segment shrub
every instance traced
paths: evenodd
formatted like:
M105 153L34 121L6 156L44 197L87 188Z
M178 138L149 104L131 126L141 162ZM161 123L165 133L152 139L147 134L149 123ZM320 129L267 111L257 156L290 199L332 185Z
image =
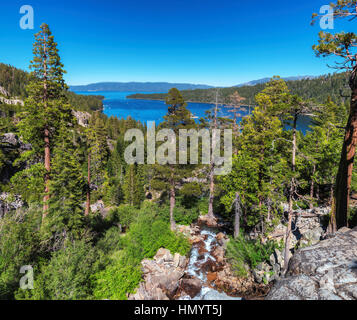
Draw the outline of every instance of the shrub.
M83 241L66 242L66 247L54 253L53 254L48 264L42 264L35 272L34 290L25 290L20 289L16 297L19 299L36 299L62 300L87 299L91 297L93 285L92 274L100 269L98 262L98 255L92 245Z
M104 270L100 272L95 275L96 282L96 286L94 290L94 297L97 299L127 300L127 294L133 293L138 285L141 279L141 272L139 264L134 264L128 263L126 259L120 258Z
M268 262L271 254L273 253L276 248L280 250L280 245L274 241L268 241L264 244L259 241L261 240L248 240L244 238L241 234L237 240L231 239L227 246L227 251L226 255L231 263L234 270L238 275L243 277L247 275L247 271L245 266L248 265L252 269L256 268L258 264L265 261Z
M140 211L136 208L128 205L122 205L120 206L115 208L111 210L110 211L106 219L108 221L110 221L110 223L115 224L120 223L123 227L127 228L128 227L134 222L137 217Z
M191 224L198 219L199 215L199 209L196 207L190 208L186 208L182 206L176 206L174 210L174 218L177 224L184 225L189 225Z
M141 279L140 262L146 258L152 258L161 247L168 249L173 253L177 252L184 256L190 251L190 244L186 238L181 234L176 234L171 231L168 221L162 218L163 212L154 210L158 206L150 204L146 204L140 211L135 221L131 224L130 229L126 236L121 238L118 242L121 250L115 252L111 257L111 263L107 266L105 270L97 272L94 277L96 283L94 291L95 298L100 299L126 299L128 293L133 293L137 287ZM111 241L107 239L103 243L111 245ZM98 246L102 246L103 242L98 242ZM108 236L110 235L108 230Z
M10 299L14 298L13 292L19 288L19 281L23 274L20 274L20 268L24 265L34 265L36 262L36 254L39 250L39 243L36 231L39 225L39 219L41 219L41 212L36 210L29 210L26 212L22 212L10 213L0 220L0 299Z

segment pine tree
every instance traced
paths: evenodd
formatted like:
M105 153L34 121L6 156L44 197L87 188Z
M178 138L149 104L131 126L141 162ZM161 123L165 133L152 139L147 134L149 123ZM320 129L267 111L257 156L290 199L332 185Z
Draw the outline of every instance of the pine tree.
M127 169L125 176L123 187L125 201L132 206L140 207L140 205L144 198L144 192L143 179L141 175L140 168L137 164L131 164Z
M92 182L98 186L102 185L105 179L105 170L109 154L107 143L107 132L103 121L96 111L92 116L88 126L85 133L86 138L87 154L87 172L86 195L86 203L85 216L89 215L90 211L91 195L91 188Z
M179 164L178 161L177 143L173 141L168 141L170 144L174 144L175 153L175 157L171 163L165 164L154 164L155 174L153 185L162 190L167 190L169 195L170 209L170 219L171 229L174 230L176 225L174 219L174 211L176 200L176 191L178 183L183 181L182 179L192 174L193 166L186 164ZM165 121L161 123L158 129L172 129L176 138L179 137L179 129L185 129L189 130L197 127L197 126L192 118L191 112L186 108L186 104L179 90L172 88L169 92L165 103L168 105L168 113L164 117Z
M287 164L281 153L283 148L281 139L282 135L282 123L277 117L270 114L265 110L257 106L249 117L243 118L242 125L242 132L238 140L238 144L239 148L237 154L233 156L233 168L229 175L220 177L219 182L224 194L220 199L227 211L231 212L238 192L243 211L244 227L254 227L260 224L260 231L263 233L268 230L277 212L279 205L283 198L285 177L287 168ZM239 220L234 222L238 224Z
M332 55L337 57L342 61L336 63L335 68L350 72L349 77L349 85L351 89L351 97L349 117L345 128L345 134L336 181L333 209L331 214L330 229L334 232L340 227L348 226L349 212L349 203L355 153L356 153L357 137L357 34L353 32L339 32L334 34L320 31L318 45L314 45L313 48L317 56L327 57ZM357 17L357 0L337 0L336 3L331 3L334 9L333 18L346 18L352 20ZM317 18L320 18L319 14L313 14L313 24Z
M50 186L50 192L48 220L45 225L55 238L66 238L69 232L74 236L79 236L83 220L83 209L82 204L85 187L84 176L83 178L81 167L78 161L79 153L78 147L73 144L73 132L70 131L63 125L59 132L58 141L53 151Z
M33 48L34 57L30 66L32 70L30 83L27 87L28 97L25 102L24 112L21 117L22 119L18 126L20 134L26 142L31 143L32 147L32 156L43 158L45 170L44 181L43 218L48 214L48 202L50 195L51 153L60 126L64 123L69 123L73 122L73 118L70 107L64 93L67 88L64 82L63 75L65 72L59 56L57 47L48 25L42 23L40 32L35 35L35 42Z

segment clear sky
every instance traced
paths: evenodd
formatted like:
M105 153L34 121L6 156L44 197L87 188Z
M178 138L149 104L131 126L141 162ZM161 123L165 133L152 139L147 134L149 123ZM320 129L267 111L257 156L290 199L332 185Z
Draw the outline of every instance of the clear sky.
M74 85L105 81L158 81L194 83L227 86L274 75L287 76L323 74L334 71L326 67L326 60L315 57L311 47L317 40L317 35L320 30L320 25L310 26L311 14L318 11L322 5L328 4L330 0L243 0L110 0L20 0L0 0L0 61L27 70L32 54L33 35L44 21L48 23L58 43L61 57L67 71L66 80L68 84ZM19 25L21 5L33 6L35 23L34 30L22 30ZM336 22L336 28L344 28L340 22Z

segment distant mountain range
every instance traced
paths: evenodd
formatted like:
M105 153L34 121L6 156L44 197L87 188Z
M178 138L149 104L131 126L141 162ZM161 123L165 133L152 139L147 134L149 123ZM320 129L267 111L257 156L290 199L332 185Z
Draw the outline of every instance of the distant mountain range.
M263 84L268 82L272 79L270 78L263 78L261 79L255 80L237 85L234 87L252 86L254 86L258 84ZM286 81L294 81L298 80L313 79L317 77L315 76L294 76L290 77L285 77L281 78L284 79Z
M104 91L111 92L109 91L130 92L142 92L153 93L151 92L160 93L167 93L170 89L174 87L180 90L184 90L207 89L214 88L214 86L207 85L201 84L179 83L157 82L101 82L85 85L76 85L70 86L70 90L75 92L82 91L93 92ZM254 86L258 84L263 84L269 82L271 78L268 77L233 86L234 87ZM309 79L313 79L317 77L313 76L293 76L282 78L286 81L291 81Z
M131 92L148 92L167 93L170 89L174 87L180 90L184 90L205 89L213 88L213 86L197 84L176 83L158 82L102 82L100 83L95 83L86 85L82 85L70 86L70 91L94 91L92 92L101 91L108 91Z

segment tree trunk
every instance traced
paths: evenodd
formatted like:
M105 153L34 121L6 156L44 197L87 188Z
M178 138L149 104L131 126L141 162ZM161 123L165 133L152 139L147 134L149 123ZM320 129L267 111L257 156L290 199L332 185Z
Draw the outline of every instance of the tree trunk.
M333 216L336 218L336 228L348 227L349 199L351 188L352 173L357 141L357 66L350 75L350 86L352 90L350 112L346 128L345 136L341 154L341 157L338 171L336 179L335 192L334 199L335 197L335 204Z
M213 208L214 194L215 185L214 182L214 166L215 165L211 164L209 177L210 183L209 203L208 212L208 217L210 218L214 218Z
M44 139L45 149L44 147L45 157L44 161L45 163L45 170L46 170L44 178L45 188L45 194L43 200L43 218L47 217L49 205L48 207L48 201L50 197L49 194L50 172L50 147L49 130L46 128L44 132Z
M47 216L49 207L48 202L50 197L49 193L50 173L50 156L51 158L50 151L50 134L47 122L47 119L45 119L44 140L44 162L46 171L44 177L45 190L45 194L43 200L43 213L42 218L45 218ZM43 73L44 78L43 89L44 89L43 94L43 100L45 112L47 108L48 94L47 89L47 53L46 40L44 36L44 42L43 49L44 51L42 64L43 62L44 75Z
M90 192L91 176L90 170L91 164L91 155L89 151L88 153L88 169L87 174L88 172L87 181L87 188L86 203L85 216L88 216L90 212L90 196L91 190Z
M235 204L235 210L234 227L234 239L236 239L239 237L240 229L240 216L241 212L240 207L240 200L239 193L236 193Z
M284 272L286 272L288 268L288 265L290 257L290 247L291 237L292 223L293 203L293 199L295 188L295 186L294 175L291 180L291 183L289 193L289 203L288 220L288 224L286 234L285 246L284 259ZM293 175L295 173L296 161L296 128L298 115L295 113L294 117L293 128L292 154L292 171Z
M215 130L214 130L212 134L212 144L211 146L212 150L211 155L210 170L209 174L210 184L209 203L208 210L208 218L210 219L214 219L213 205L214 197L214 191L215 187L214 180L214 170L215 166L214 151L216 147L217 139ZM218 107L218 93L216 93L216 103L214 111L214 115L213 128L214 129L217 129L218 125L217 119Z
M313 205L314 189L314 180L312 177L311 181L310 192L310 209L313 209L314 203ZM316 164L315 166L314 164L313 169L312 175L314 175L316 170Z
M170 223L171 229L173 232L176 228L176 224L174 218L175 199L175 182L173 178L173 168L171 168L172 174L171 173L170 188L169 196L170 200Z
M176 227L176 224L174 218L175 199L175 191L174 187L171 186L170 191L170 222L171 230L174 231Z

